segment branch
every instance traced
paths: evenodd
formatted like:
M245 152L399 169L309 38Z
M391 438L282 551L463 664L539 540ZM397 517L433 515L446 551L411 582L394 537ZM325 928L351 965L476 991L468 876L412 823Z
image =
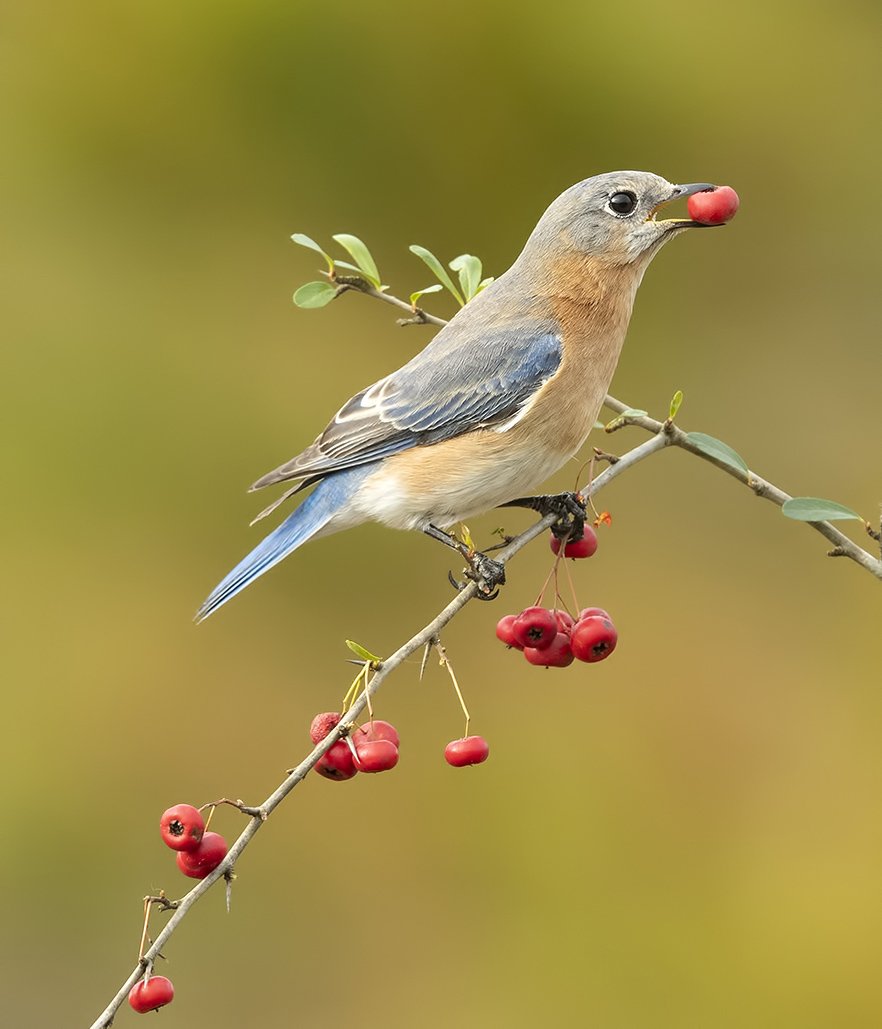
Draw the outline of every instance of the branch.
M689 440L688 435L670 420L661 422L644 415L637 416L625 415L623 424L635 425L651 433L657 438L663 434L668 445L676 446L710 463L746 486L757 496L770 501L780 507L793 496L751 471L746 473L705 453ZM844 556L850 558L877 578L882 579L882 561L859 546L828 521L806 522L835 546L828 556ZM607 396L604 405L622 415L631 408L611 396ZM877 535L869 524L864 523L868 534L875 539Z
M447 324L445 320L428 313L421 308L402 300L376 288L366 280L358 276L341 276L337 275L331 280L339 285L337 296L349 290L354 290L397 307L408 312L411 317L404 319L398 319L398 324L402 326L414 324L431 324L441 327Z
M195 903L221 878L232 881L234 865L265 821L314 767L323 754L339 739L348 734L356 719L368 708L368 703L389 675L438 636L448 624L477 594L478 586L473 581L454 597L436 616L390 656L376 666L376 671L367 688L347 711L344 719L310 753L258 807L248 809L238 801L236 805L246 812L253 812L246 827L231 847L223 862L179 901L169 903L168 908L173 914L105 1009L92 1025L91 1029L108 1029L116 1012L125 1001L129 991L152 965ZM630 451L593 480L582 492L587 496L593 496L630 467L668 445L666 435L659 434ZM494 557L504 565L529 543L549 529L555 520L555 515L547 515L513 539Z
M161 909L173 912L167 923L143 955L114 997L92 1025L91 1029L107 1029L135 983L148 971L192 907L222 878L230 889L234 876L234 866L266 820L308 774L331 746L349 733L385 680L407 660L437 639L444 628L478 593L478 585L472 581L460 592L429 622L391 655L374 666L375 674L335 728L301 762L258 807L249 807L240 802L220 801L216 803L232 803L250 817L247 825L233 844L223 862L179 901L169 901L162 895ZM744 473L700 450L671 419L661 422L647 416L624 414L633 409L608 395L604 404L621 416L618 426L634 425L650 433L652 437L616 459L580 491L587 497L595 496L621 474L648 457L669 447L676 446L707 461L748 487L755 494L781 507L791 496L752 472ZM882 580L882 561L865 551L828 522L809 522L811 526L835 545L831 555L848 557ZM549 529L555 521L555 515L547 515L510 541L494 557L505 565L530 542ZM419 309L372 286L364 280L353 277L340 283L343 290L353 289L413 313ZM423 321L444 326L444 320L421 312ZM868 532L875 539L879 534L867 525Z

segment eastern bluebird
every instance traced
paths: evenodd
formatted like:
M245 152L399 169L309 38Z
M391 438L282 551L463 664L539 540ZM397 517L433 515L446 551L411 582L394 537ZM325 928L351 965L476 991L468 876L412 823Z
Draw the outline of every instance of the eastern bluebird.
M495 507L513 503L535 506L518 497L532 492L581 448L594 424L618 362L638 286L649 263L667 240L698 224L688 219L657 220L656 212L669 201L714 188L710 183L675 185L650 172L624 171L590 177L566 190L545 211L512 267L475 297L409 362L351 398L309 448L254 483L251 490L290 481L295 483L259 517L301 489L316 484L311 494L221 581L198 611L201 621L303 543L374 519L397 529L418 529L455 546L443 529Z

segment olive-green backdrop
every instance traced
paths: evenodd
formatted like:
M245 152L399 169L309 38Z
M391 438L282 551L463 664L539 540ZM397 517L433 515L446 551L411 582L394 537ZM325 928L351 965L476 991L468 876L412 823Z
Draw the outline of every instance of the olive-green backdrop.
M728 440L756 471L793 492L832 497L875 519L882 490L879 442L880 6L859 0L702 5L562 3L99 2L9 7L3 31L3 474L2 963L5 1025L88 1026L135 962L143 894L186 889L156 831L167 804L230 796L258 802L305 752L311 714L337 705L350 675L344 638L389 653L447 601L449 556L427 539L369 526L303 550L198 629L190 617L211 586L260 538L246 484L308 443L343 400L420 349L431 330L396 327L392 310L352 295L319 312L296 310L290 296L320 263L288 237L353 232L368 241L392 290L402 295L431 281L407 245L419 241L446 259L467 250L503 271L550 199L577 179L616 167L654 170L673 180L731 182L743 208L727 229L678 238L647 274L613 391L661 416L676 388L686 393L680 424ZM573 568L582 602L611 609L622 639L611 661L560 672L534 669L493 640L495 619L532 601L550 563L543 543L515 563L502 601L469 607L444 637L480 731L493 745L486 766L454 772L440 754L462 724L450 685L435 664L420 685L415 662L388 681L377 706L405 738L397 771L340 785L311 777L278 812L240 863L229 917L219 890L194 910L165 952L177 993L164 1027L509 1027L862 1029L882 1025L880 601L882 585L849 562L825 558L825 542L704 463L671 451L627 474L602 499L614 516L596 557ZM601 442L622 449L642 438L632 429ZM224 809L214 824L233 837L239 816ZM499 514L471 525L486 543ZM527 525L526 514L507 513L506 529Z

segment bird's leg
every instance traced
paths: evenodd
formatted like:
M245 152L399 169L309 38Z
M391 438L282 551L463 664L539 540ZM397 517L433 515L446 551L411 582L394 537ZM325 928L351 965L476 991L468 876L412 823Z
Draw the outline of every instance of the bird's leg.
M544 495L515 499L499 506L504 507L521 507L536 511L544 516L552 514L558 519L551 527L552 533L560 540L577 540L582 538L587 514L585 499L580 492L568 492L554 495Z
M505 570L503 564L468 546L455 537L430 524L423 530L427 535L456 551L467 561L468 565L465 576L478 584L478 597L483 600L493 600L498 594L498 587L505 583ZM466 584L457 582L452 575L448 576L457 589L463 589Z

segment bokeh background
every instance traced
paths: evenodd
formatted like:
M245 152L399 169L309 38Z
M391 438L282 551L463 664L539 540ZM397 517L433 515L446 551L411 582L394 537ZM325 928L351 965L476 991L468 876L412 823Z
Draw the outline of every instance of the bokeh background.
M352 232L368 241L393 292L403 295L430 280L406 246L419 241L446 259L468 250L498 274L514 257L544 206L572 181L613 168L650 168L673 180L732 182L744 205L731 227L679 239L656 261L644 283L613 392L660 415L678 387L686 393L680 424L727 439L757 471L794 492L832 497L875 519L882 490L879 445L879 6L865 1L746 3L737 9L579 3L373 4L101 2L33 3L7 7L2 35L4 264L3 740L2 965L5 1025L88 1026L134 964L143 893L186 890L155 828L167 804L236 795L258 803L306 751L310 715L337 705L349 676L345 636L389 653L449 599L448 555L427 540L370 526L305 549L197 630L190 619L199 601L260 536L247 523L263 503L243 488L308 442L342 401L425 345L430 329L399 329L385 306L349 295L323 311L297 311L289 297L318 264L287 237ZM824 541L687 454L665 453L617 482L602 499L614 517L596 558L574 568L582 601L611 609L622 637L612 661L562 672L535 670L493 640L495 619L530 602L550 563L547 548L536 544L513 567L503 601L466 609L445 639L492 759L479 769L453 772L440 755L462 722L446 677L434 665L421 685L414 664L386 684L378 707L405 739L397 772L338 785L313 777L289 799L242 860L229 917L219 891L195 909L166 951L178 997L160 1017L170 1026L359 1026L866 1027L882 1025L880 584L848 562L826 560ZM226 809L214 824L232 838L239 816ZM606 442L621 449L641 439L632 429ZM498 514L471 526L486 541Z

